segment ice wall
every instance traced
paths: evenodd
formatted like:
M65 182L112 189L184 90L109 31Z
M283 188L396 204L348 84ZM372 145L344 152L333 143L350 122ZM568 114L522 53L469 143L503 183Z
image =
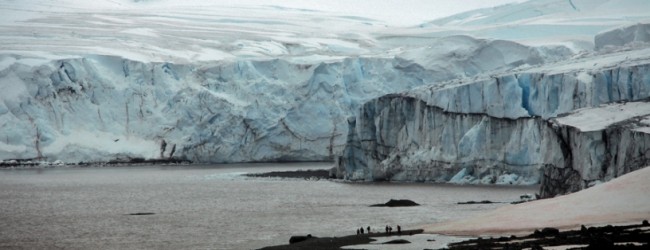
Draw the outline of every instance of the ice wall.
M104 56L88 56L83 58L40 62L5 57L10 63L0 73L0 83L11 92L5 92L0 103L0 159L43 157L48 160L62 160L66 162L95 161L141 157L150 159L169 157L172 148L176 147L174 155L200 162L301 161L328 160L343 144L347 130L345 119L364 101L381 93L405 90L434 80L431 74L413 65L400 65L401 61L386 59L350 58L338 62L314 64L295 64L283 60L220 62L185 65L165 63L145 63Z
M0 160L34 158L70 162L141 158L153 159L169 157L173 148L174 156L198 162L314 161L331 160L343 149L348 128L346 118L356 114L361 104L382 95L457 78L466 78L497 71L542 64L546 61L572 56L567 49L530 47L506 41L494 41L463 36L454 36L430 41L434 44L454 44L453 61L437 46L427 46L401 51L397 56L351 57L322 59L292 58L281 59L204 61L193 63L143 62L108 56L91 55L53 60L0 53L0 86L5 90L0 99Z
M388 95L364 104L358 119L349 121L351 135L339 163L341 174L348 179L357 180L437 181L442 182L452 181L490 184L497 182L499 177L505 174L513 173L523 177L516 183L534 183L539 179L538 170L545 164L563 165L562 150L552 129L542 119L524 118L515 120L491 117L483 114L468 114L447 112L414 97L399 95Z
M358 117L348 121L350 127L347 144L333 171L340 177L355 180L431 181L465 183L498 183L525 184L542 183L541 195L546 197L578 190L597 182L611 179L649 163L644 150L648 142L648 134L607 120L595 131L582 131L550 119L577 109L593 107L614 102L643 100L650 97L650 64L642 64L587 70L574 70L557 72L553 74L524 72L517 74L498 76L473 82L424 87L401 94L387 95L364 104ZM622 108L620 112L636 109L631 106ZM582 119L579 112L576 119Z

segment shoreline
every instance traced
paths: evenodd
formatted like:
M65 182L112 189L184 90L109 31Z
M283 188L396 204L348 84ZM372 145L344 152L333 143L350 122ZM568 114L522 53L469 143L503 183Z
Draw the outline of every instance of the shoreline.
M414 229L412 230L403 230L401 234L393 233L387 233L383 232L379 233L369 233L354 235L350 235L339 237L323 237L313 236L297 243L271 246L260 248L260 250L278 250L285 249L289 250L310 249L320 250L331 249L341 249L344 247L366 244L377 241L371 237L409 236L423 233L424 229Z
M281 171L276 171L257 173L249 173L242 175L247 177L264 178L269 178L267 177L276 178L293 178L316 179L333 179L328 169L321 169L313 170L309 169L307 170Z
M574 247L581 249L589 248L600 249L604 247L608 249L647 249L650 245L650 223L646 219L638 224L626 224L594 226L590 227L582 225L577 229L565 230L549 227L539 228L522 235L515 235L503 234L487 236L458 237L458 240L435 242L443 238L450 238L446 235L427 233L423 229L405 230L400 234L377 233L350 235L339 237L331 237L303 236L303 241L281 245L268 246L258 249L263 250L275 250L286 249L290 250L307 249L322 250L327 249L352 249L363 248L371 245L381 249L391 249L399 245L405 248L416 248L424 245L433 247L424 249L528 249L557 248L564 249ZM426 236L426 242L411 242L399 238L404 238L417 235ZM377 238L384 238L393 240L382 243Z
M84 167L99 167L114 166L118 167L141 166L153 166L157 165L164 166L229 166L262 164L285 164L289 165L296 164L306 164L310 163L319 164L329 164L332 162L326 161L280 161L258 162L243 162L221 163L210 163L194 162L184 159L145 159L135 158L137 159L125 160L114 160L102 162L85 162L67 163L59 161L50 162L48 161L40 161L33 159L22 159L0 160L0 169L27 169L50 168ZM299 171L307 171L305 170L296 170Z

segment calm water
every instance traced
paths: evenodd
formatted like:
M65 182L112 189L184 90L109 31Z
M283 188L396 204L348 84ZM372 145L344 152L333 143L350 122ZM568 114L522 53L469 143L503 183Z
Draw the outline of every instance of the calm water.
M510 201L517 200L520 194L536 192L534 188L456 186L423 184L355 184L327 181L241 177L241 173L323 168L328 168L330 164L251 164L171 167L167 166L0 170L0 247L110 249L140 249L145 248L168 249L251 249L269 245L286 244L291 235L309 233L319 236L337 236L353 234L359 226L381 227L399 224L405 229L415 228L419 225L472 215L502 205L455 205L459 201L477 200ZM367 205L386 202L390 199L412 199L423 206L406 208L371 208ZM156 213L152 215L128 215L132 213Z

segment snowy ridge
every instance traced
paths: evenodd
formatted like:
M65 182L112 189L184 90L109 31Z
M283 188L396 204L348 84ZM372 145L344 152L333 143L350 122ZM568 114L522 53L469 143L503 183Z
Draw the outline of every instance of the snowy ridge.
M0 38L3 42L2 53L51 59L61 59L95 54L117 56L141 62L165 62L185 64L192 62L247 59L258 60L283 59L301 63L316 63L357 56L392 57L405 53L415 54L437 43L434 39L457 35L467 35L483 38L514 41L536 46L545 45L566 46L575 52L593 47L592 37L603 30L649 20L650 7L637 0L600 0L596 1L576 0L571 2L581 11L574 11L568 1L552 0L539 0L474 11L435 21L431 24L414 27L402 27L368 16L338 14L330 10L314 8L291 8L284 5L267 5L261 1L251 0L228 4L204 0L180 1L144 1L110 0L87 1L71 0L54 1L36 0L14 1L0 3L3 14L0 25ZM473 21L465 20L468 14ZM340 3L349 7L350 3ZM371 3L380 7L381 3ZM627 13L623 17L618 13Z
M593 45L593 36L602 31L619 26L628 26L637 22L648 22L650 19L647 14L650 10L650 6L644 0L536 0L518 4L513 4L471 11L436 20L422 25L424 28L449 30L447 34L459 32L481 37L490 37L516 41L527 44L564 44L575 49L591 49Z

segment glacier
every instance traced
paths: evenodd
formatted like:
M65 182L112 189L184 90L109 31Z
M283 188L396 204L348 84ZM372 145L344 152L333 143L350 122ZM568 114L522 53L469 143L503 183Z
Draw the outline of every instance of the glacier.
M28 0L1 3L0 95L0 161L32 160L62 163L125 161L136 159L176 159L214 163L288 161L336 161L332 174L351 180L437 181L441 182L499 184L542 184L541 196L551 196L581 189L610 179L645 165L646 114L630 111L641 110L650 92L648 69L650 55L648 29L650 7L641 0L536 0L476 10L404 27L368 16L349 16L327 11L267 5L226 5L205 0L167 1L98 0L91 3L77 0L48 1ZM588 114L616 115L606 110L615 108L635 115L621 120L601 120L595 129L586 129L579 119L598 121Z
M466 80L456 80L380 97L364 104L358 117L348 119L349 128L346 147L332 172L339 177L351 180L427 181L484 184L541 184L540 196L547 197L573 192L619 176L650 164L650 158L646 153L650 137L645 120L650 114L647 101L650 95L650 50L646 45L639 48L628 43L614 52L600 53L545 65L531 69L516 70L512 73ZM614 40L609 46L616 46L619 40ZM609 33L602 33L600 37L607 37ZM631 32L635 32L635 28L627 28Z
M257 61L224 61L197 64L147 63L112 56L92 55L79 58L52 60L41 60L13 55L1 57L6 64L0 75L0 83L13 91L6 93L0 106L0 121L4 129L0 133L0 158L34 158L72 162L140 158L151 159L173 157L160 146L176 147L175 157L198 162L323 161L332 160L342 149L347 131L346 117L354 115L362 103L381 94L406 90L428 83L469 76L487 69L458 73L448 72L443 69L427 69L405 57L385 58L346 58L339 61L307 64L278 59ZM510 68L521 66L512 61L538 63L545 61L537 49L523 46L524 50L520 55L491 66ZM471 43L470 55L496 46L485 40L462 37ZM445 66L464 68L475 59L471 58L449 62ZM514 43L500 43L506 46Z

